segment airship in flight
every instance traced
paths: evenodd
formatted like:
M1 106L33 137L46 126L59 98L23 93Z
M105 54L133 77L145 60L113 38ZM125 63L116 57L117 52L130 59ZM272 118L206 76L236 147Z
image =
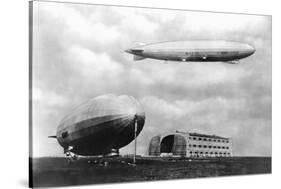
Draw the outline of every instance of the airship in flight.
M197 62L223 62L227 63L234 64L238 63L238 60L245 58L251 55L255 52L255 48L248 44L239 42L220 40L194 40L192 41L177 41L163 42L147 44L141 44L135 47L125 50L125 52L129 53L134 55L134 61L141 60L148 58L167 61Z
M110 94L106 95L103 95L89 100L79 106L63 118L57 128L56 136L49 136L52 138L56 138L58 142L63 148L66 155L74 159L78 157L78 155L85 156L105 156L114 152L118 152L119 149L127 145L137 137L142 130L145 122L145 113L139 102L131 96L124 95L118 96Z

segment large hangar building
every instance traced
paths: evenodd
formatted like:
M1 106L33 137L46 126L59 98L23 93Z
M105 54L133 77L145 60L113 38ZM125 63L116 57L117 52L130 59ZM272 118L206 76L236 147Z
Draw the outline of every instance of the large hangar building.
M185 157L230 157L233 155L232 150L232 140L233 139L214 135L210 135L195 133L184 132L176 131L177 132L158 135L153 137L150 142L148 152L149 156L162 156Z

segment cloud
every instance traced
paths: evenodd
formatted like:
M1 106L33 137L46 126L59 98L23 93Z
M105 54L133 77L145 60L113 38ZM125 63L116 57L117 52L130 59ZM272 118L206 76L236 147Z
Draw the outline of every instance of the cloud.
M175 104L172 104L165 101L166 100L158 99L157 97L149 96L148 97L144 97L141 101L141 102L149 114L150 112L150 111L159 116L165 116L166 119L177 119L181 118L184 114L184 110L179 107Z
M62 156L62 149L56 141L48 139L47 136L52 135L56 132L56 128L62 117L78 105L91 98L108 93L131 95L140 100L146 111L146 125L138 138L138 152L144 155L147 151L148 144L151 137L160 133L178 130L220 135L234 138L234 155L271 155L271 61L271 18L264 16L229 14L220 14L204 12L184 11L86 5L60 4L48 2L35 2L34 13L34 22L33 81L33 96L34 156ZM137 42L152 42L178 40L195 40L197 39L220 39L246 42L255 46L256 50L254 55L242 60L239 65L234 65L219 63L172 63L164 64L160 61L148 59L133 63L131 55L124 53L124 49L132 46ZM121 149L121 153L131 153L133 149L133 143ZM264 142L260 144L260 137Z
M72 57L69 61L74 64L75 67L80 70L85 77L95 77L92 79L102 79L103 76L107 74L112 76L113 77L117 75L121 72L123 71L122 65L119 64L115 62L105 53L103 53L97 54L90 50L86 48L84 48L80 46L72 46L71 48L70 46L68 53L69 57Z

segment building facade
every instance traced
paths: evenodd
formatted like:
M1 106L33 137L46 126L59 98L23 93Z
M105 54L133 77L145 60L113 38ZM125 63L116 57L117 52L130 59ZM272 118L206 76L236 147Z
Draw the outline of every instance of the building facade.
M168 133L160 135L154 136L151 140L149 145L148 154L150 156L168 156L189 157L230 157L233 155L232 148L232 140L233 139L214 135L210 135L195 133L183 132L177 131L173 133Z

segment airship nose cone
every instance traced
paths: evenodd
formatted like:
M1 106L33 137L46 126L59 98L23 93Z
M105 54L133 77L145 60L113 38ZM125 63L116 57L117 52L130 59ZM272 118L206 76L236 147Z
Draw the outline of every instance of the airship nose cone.
M144 111L142 112L137 112L135 115L135 119L139 120L137 121L141 120L145 120L145 115Z
M249 54L253 54L256 50L253 46L249 45L247 45L247 48L246 48L249 53Z

